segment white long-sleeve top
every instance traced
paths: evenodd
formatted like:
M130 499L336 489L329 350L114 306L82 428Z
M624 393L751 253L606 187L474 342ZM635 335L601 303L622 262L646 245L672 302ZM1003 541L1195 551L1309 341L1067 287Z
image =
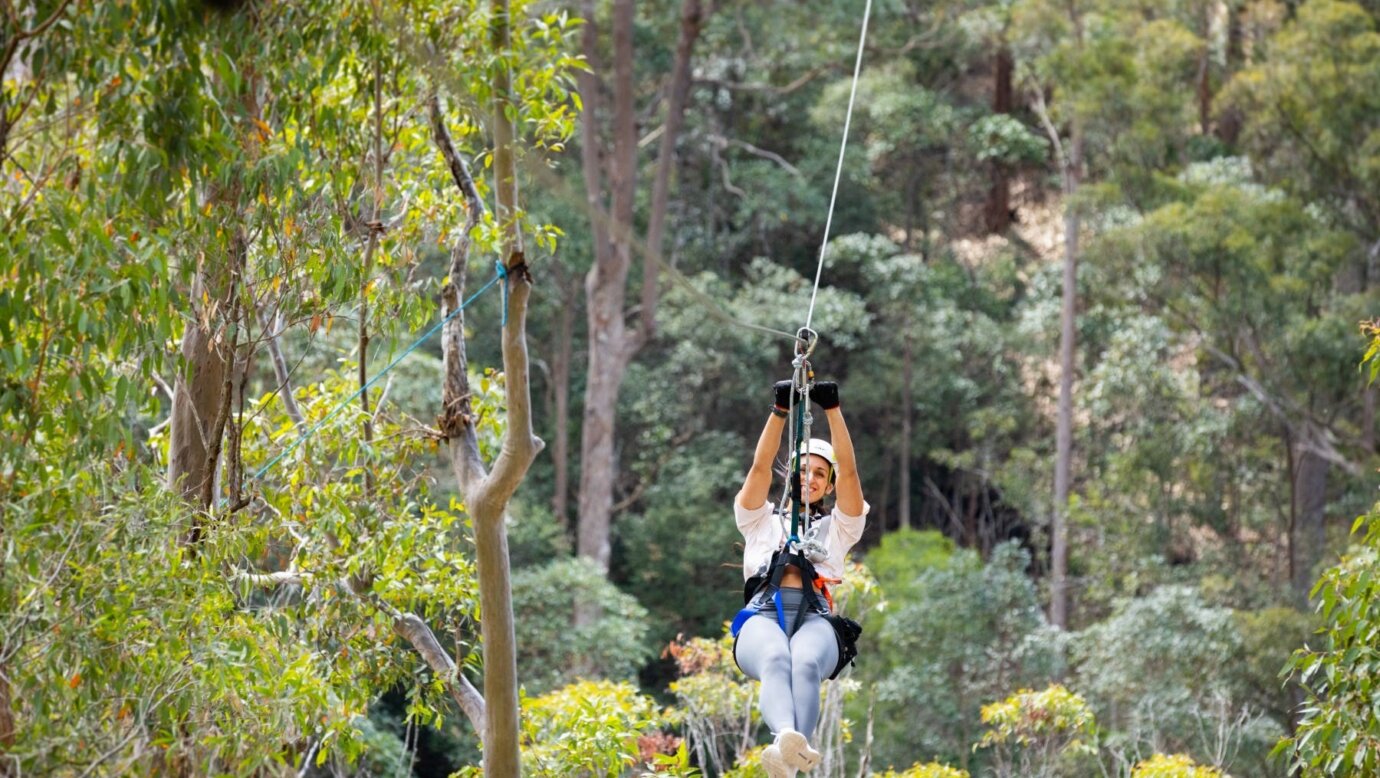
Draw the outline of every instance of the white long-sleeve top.
M774 503L766 501L759 508L750 510L743 508L735 499L734 506L736 523L745 540L743 563L744 581L760 572L769 563L773 554L782 547L789 534L789 510L785 514L785 522L779 516ZM864 501L862 513L858 516L847 516L835 506L829 515L818 521L819 534L828 552L828 559L814 564L817 573L825 578L842 579L845 556L861 537L870 505Z

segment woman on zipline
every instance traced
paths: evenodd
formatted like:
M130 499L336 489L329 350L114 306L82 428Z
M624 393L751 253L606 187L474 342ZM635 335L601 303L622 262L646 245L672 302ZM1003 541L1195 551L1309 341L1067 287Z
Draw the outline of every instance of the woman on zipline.
M762 753L762 764L772 778L788 778L797 770L809 771L817 765L821 755L809 744L818 720L821 683L842 670L841 647L848 655L855 635L841 638L829 617L832 603L827 586L842 579L845 554L861 537L869 507L864 500L850 438L840 406L837 383L816 382L807 396L824 409L833 443L813 438L793 453L788 481L809 510L801 518L798 543L790 544L792 510L789 499L778 507L768 501L773 469L789 410L805 400L790 380L774 385L774 405L757 444L752 465L734 504L736 522L745 539L743 565L748 603L733 622L735 660L746 674L761 682L759 706L763 718L776 738ZM825 498L834 495L832 510L825 511ZM794 458L804 455L804 464Z

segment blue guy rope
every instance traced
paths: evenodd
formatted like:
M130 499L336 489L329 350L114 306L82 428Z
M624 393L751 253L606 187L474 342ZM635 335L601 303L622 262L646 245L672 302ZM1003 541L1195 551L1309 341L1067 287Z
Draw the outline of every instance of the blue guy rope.
M507 275L503 264L499 260L497 274L453 311L406 347L403 352L355 392L340 402L324 417L314 424L289 447L275 456L251 476L251 480L258 480L282 459L309 439L342 410L375 384L379 380L438 331L455 316L466 308L482 294ZM507 319L507 292L505 283L504 288L504 327Z

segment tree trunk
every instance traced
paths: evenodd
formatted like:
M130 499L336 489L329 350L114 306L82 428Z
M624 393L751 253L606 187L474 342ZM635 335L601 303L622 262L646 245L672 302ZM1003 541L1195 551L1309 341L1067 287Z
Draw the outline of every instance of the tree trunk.
M1082 131L1075 123L1069 158L1065 161L1064 182L1065 210L1064 259L1062 283L1060 354L1060 387L1056 426L1056 456L1054 486L1054 506L1051 523L1051 595L1050 618L1052 623L1061 628L1068 627L1067 563L1068 541L1067 515L1071 477L1073 391L1077 296L1076 282L1079 248L1080 216L1071 202L1078 189L1082 156Z
M1242 67L1246 64L1242 15L1245 11L1245 4L1228 2L1226 10L1227 20L1226 65L1222 80L1227 81ZM1220 115L1215 129L1217 137L1230 146L1235 146L1242 126L1242 116L1238 109L1228 104Z
M984 230L987 235L1003 233L1011 226L1010 191L1010 170L1001 162L992 160L989 164L989 177L990 183L984 208ZM1013 106L1013 80L1014 62L1009 48L1004 44L997 49L993 64L993 111L997 114L1010 114Z
M552 365L551 369L554 401L553 461L554 467L553 515L563 528L569 528L569 470L570 385L576 308L576 301L573 286L558 262L553 267L561 293L562 300L558 313L559 317L553 328Z
M1308 435L1302 434L1293 457L1294 467L1291 502L1296 519L1291 546L1293 581L1295 590L1300 600L1306 602L1316 576L1318 564L1325 549L1325 518L1327 478L1331 465L1326 459L1307 447Z
M279 333L283 326L281 313L276 310L271 316L265 309L259 309L258 316L260 324L265 333L264 339L269 352L278 386L278 391L283 401L285 410L290 419L299 427L304 427L305 421L292 390L290 372L279 341Z
M590 71L579 76L585 103L583 115L583 164L587 200L594 223L594 263L586 278L589 357L582 434L577 552L608 572L611 552L610 533L617 466L614 448L617 404L627 367L634 355L655 333L655 312L659 296L657 265L662 244L671 165L689 93L690 59L705 17L699 0L685 0L663 132L654 178L637 330L627 329L626 288L632 257L637 151L633 73L633 0L614 0L612 12L613 76L612 146L603 153L597 119L602 96L597 75L600 71L593 1L587 2L583 47ZM603 171L607 170L611 204L605 217L602 209Z
M210 460L216 419L225 400L226 377L230 366L231 353L225 342L217 311L226 311L230 306L229 293L234 257L221 257L214 267L200 267L192 291L193 311L181 341L182 366L175 381L169 435L168 487L179 491L187 500L205 511L211 503L202 496L210 493L205 482L214 479L216 462ZM202 307L201 299L213 301L210 307Z
M511 97L510 73L498 67L494 75L494 186L497 202L496 220L503 234L503 252L508 295L507 322L501 333L507 425L499 454L490 472L481 458L470 404L463 313L458 311L463 291L471 232L478 224L484 207L468 171L453 149L440 114L439 101L432 100L433 132L460 189L467 199L468 217L465 230L451 254L449 282L443 290L444 313L456 312L443 329L444 382L441 427L446 436L453 469L474 528L480 599L484 670L483 768L486 776L520 775L519 708L511 582L505 519L507 505L544 443L532 433L529 363L526 342L526 315L532 280L524 258L517 206L518 190L513 149L516 134L506 111ZM501 0L496 2L491 41L496 53L511 49L508 4Z
M12 708L12 696L8 673L0 672L0 752L8 753L13 749L15 742L16 728ZM9 763L2 763L0 767L0 776L9 776ZM8 669L0 666L0 671Z
M911 455L913 415L913 346L909 335L910 329L908 317L902 324L903 341L902 384L901 402L902 408L899 475L899 510L902 521L901 526L918 529L916 518L912 515L911 502Z

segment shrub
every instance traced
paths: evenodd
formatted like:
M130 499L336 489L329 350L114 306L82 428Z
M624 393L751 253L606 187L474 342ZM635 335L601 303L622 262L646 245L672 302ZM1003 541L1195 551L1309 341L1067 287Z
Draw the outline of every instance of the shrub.
M878 778L970 778L967 771L951 767L947 765L932 762L924 764L917 763L901 772L891 770L878 774Z
M529 693L542 693L575 676L630 681L652 653L647 643L647 612L635 598L617 589L590 560L580 557L557 560L544 566L519 570L513 574L513 608L516 615L519 677ZM593 623L577 627L573 619L576 603L595 603L600 615Z
M537 698L525 697L522 702L522 735L524 772L535 775L610 777L626 774L643 762L642 746L646 738L660 732L662 720L653 701L628 684L605 681L582 681Z
M1224 773L1214 768L1196 765L1190 757L1180 754L1172 755L1157 754L1139 763L1132 769L1131 778L1231 778Z
M1085 700L1057 683L1041 691L1022 690L1002 701L984 706L981 711L982 722L989 728L979 745L993 749L998 774L1004 776L1040 776L1053 775L1060 756L1065 753L1091 752L1094 748L1087 742L1095 736L1095 720L1092 710Z

